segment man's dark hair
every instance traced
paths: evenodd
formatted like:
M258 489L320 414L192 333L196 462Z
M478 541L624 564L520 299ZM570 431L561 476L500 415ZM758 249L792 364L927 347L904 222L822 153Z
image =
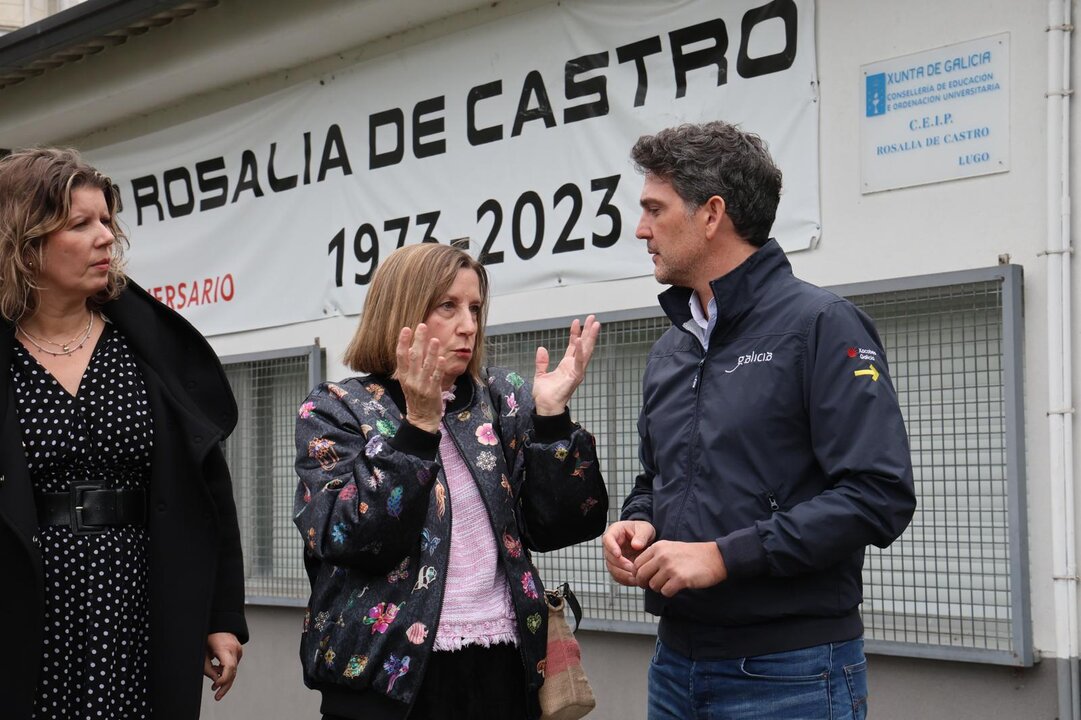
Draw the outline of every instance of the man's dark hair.
M631 150L631 156L638 170L670 182L677 194L692 208L698 208L714 195L721 197L726 203L726 212L740 236L754 246L760 247L768 241L780 197L782 174L773 162L764 141L757 135L743 132L735 126L721 121L702 124L686 124L640 137Z

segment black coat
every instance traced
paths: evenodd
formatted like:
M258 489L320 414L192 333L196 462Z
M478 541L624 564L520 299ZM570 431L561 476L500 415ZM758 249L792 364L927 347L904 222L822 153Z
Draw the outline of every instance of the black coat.
M101 309L127 339L142 372L152 412L154 433L148 519L149 557L151 700L155 720L188 720L199 716L206 637L211 632L228 631L246 641L243 570L239 531L230 478L220 443L237 424L236 404L219 361L210 346L186 320L131 283L121 296ZM44 608L43 568L33 492L23 451L10 378L14 327L0 322L0 633L0 713L7 720L30 719L41 661Z

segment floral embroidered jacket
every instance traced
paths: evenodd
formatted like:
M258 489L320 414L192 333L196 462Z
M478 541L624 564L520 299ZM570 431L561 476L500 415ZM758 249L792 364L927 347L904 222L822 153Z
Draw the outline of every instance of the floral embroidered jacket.
M403 421L404 402L398 383L373 375L317 386L300 408L296 431L298 484L293 518L306 543L305 559L312 588L300 647L306 685L324 692L323 711L360 716L365 697L386 709L386 698L371 697L373 692L398 702L403 718L420 686L436 633L444 593L453 507L438 456L439 435L425 432ZM544 590L529 551L549 551L597 537L605 527L609 499L598 467L594 437L564 415L555 418L535 416L530 385L515 372L489 367L481 383L462 375L443 421L477 483L488 513L515 608L530 706L536 708L536 691L543 682L547 629Z

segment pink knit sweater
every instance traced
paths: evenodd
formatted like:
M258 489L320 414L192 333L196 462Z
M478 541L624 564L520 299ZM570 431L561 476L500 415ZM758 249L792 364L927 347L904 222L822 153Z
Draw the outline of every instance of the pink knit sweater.
M469 645L518 644L518 634L510 592L504 570L499 564L496 540L484 503L474 480L447 428L443 425L439 449L451 499L452 513L449 562L444 600L434 645L436 651L453 651Z

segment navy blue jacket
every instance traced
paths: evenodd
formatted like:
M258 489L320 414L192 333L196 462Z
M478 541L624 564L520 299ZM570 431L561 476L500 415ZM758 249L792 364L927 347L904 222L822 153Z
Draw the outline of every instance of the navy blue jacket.
M888 546L906 528L916 507L908 440L881 343L870 319L850 302L794 277L782 249L771 240L733 271L712 282L718 316L707 349L683 326L692 320L688 304L691 290L674 286L660 295L660 303L674 324L652 347L643 381L643 405L639 421L641 473L623 507L622 518L650 520L660 539L687 541L715 540L727 565L728 579L712 588L683 591L669 599L647 589L646 610L661 616L660 636L665 642L692 657L743 657L850 639L863 633L857 609L862 599L861 572L865 545Z

